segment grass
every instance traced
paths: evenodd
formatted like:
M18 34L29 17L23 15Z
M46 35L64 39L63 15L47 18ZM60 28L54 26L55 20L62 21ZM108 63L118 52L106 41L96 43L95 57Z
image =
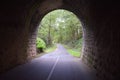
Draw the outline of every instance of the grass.
M53 46L49 47L45 49L45 53L48 53L54 51L56 48L56 46Z
M42 56L55 50L56 48L56 46L54 45L52 46L51 46L45 49L44 52L38 54L33 58L36 58Z
M77 51L72 49L67 49L68 53L75 57L80 57L80 52Z
M70 46L64 45L63 45L67 50L69 54L73 55L72 56L80 58L81 54L80 52L82 52L80 50L73 48L68 47ZM37 57L39 57L43 55L51 52L55 50L56 48L56 46L54 45L52 46L51 46L45 49L44 52L45 53L41 53L36 56Z
M63 46L67 49L68 53L75 57L76 57L80 58L81 54L80 52L82 52L78 49L74 48L70 48L69 46L65 45Z

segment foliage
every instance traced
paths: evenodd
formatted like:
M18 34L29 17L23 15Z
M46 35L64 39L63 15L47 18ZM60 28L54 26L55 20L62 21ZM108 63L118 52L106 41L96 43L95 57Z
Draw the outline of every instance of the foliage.
M72 49L68 49L67 51L73 56L78 57L80 57L80 52L77 51Z
M37 37L36 42L36 47L39 48L46 48L46 44L45 43L42 39Z
M80 57L81 55L81 50L78 49L73 47L67 46L69 45L65 45L63 46L67 49L68 53L75 57Z
M82 48L82 46L83 38L78 39L75 43L75 46L73 47L78 48Z
M38 33L38 37L43 39L48 47L45 52L47 51L48 52L52 51L56 48L54 47L50 47L51 45L55 43L60 43L65 44L70 47L68 48L67 48L69 53L74 56L79 57L80 57L80 53L79 52L81 51L82 47L82 27L81 23L75 14L73 14L73 13L66 10L58 9L60 10L55 10L45 15L41 22L39 26Z
M42 38L46 43L48 45L50 45L54 43L59 43L68 44L70 43L75 44L75 42L81 38L82 38L82 29L81 24L78 18L73 13L66 10L63 10L59 9L61 10L56 10L49 13L43 18L40 24L38 31L38 37Z
M46 48L45 51L46 52L48 53L54 51L56 48L56 46L54 45L51 46Z

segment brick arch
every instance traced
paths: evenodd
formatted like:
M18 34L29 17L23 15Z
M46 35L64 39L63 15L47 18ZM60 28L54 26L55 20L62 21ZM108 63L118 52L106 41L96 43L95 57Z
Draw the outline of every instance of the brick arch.
M89 13L85 10L83 9L85 9L89 6L84 6L80 8L82 9L78 9L78 7L79 5L71 7L71 3L68 2L70 1L65 1L65 2L61 0L55 1L57 0L48 1L50 0L47 0L45 1L44 2L39 4L38 2L35 9L34 7L34 9L31 18L29 26L29 36L28 51L27 49L28 53L29 55L30 53L29 58L31 54L31 56L37 55L36 54L36 49L35 45L36 47L35 43L37 32L38 27L42 18L48 13L54 10L59 9L64 9L72 12L79 18L83 25L85 23L87 19L86 20L86 15ZM74 3L80 2L79 0L76 0L76 2L74 0ZM83 5L83 3L79 3L82 5ZM52 1L53 1L55 2L53 3ZM55 4L56 2L56 6ZM87 14L84 14L85 13ZM84 35L84 32L83 33Z
M92 69L96 71L97 79L100 80L107 80L105 79L113 80L117 75L112 74L115 73L117 74L117 69L113 70L110 69L115 68L113 64L119 61L117 54L115 56L114 53L118 51L118 47L117 47L119 43L117 42L118 40L118 33L114 33L118 30L112 27L112 25L115 25L117 28L118 26L114 24L119 24L116 22L119 18L115 17L118 15L118 11L112 9L113 12L116 12L114 13L110 13L111 10L107 9L110 8L105 5L111 6L111 4L107 4L106 1L103 5L101 2L103 1L100 1L100 3L96 3L96 1L91 2L88 0L70 0L72 1L67 0L63 0L61 4L58 7L57 5L53 7L52 7L48 5L52 2L48 2L47 5L49 6L45 6L46 11L41 14L39 13L42 13L38 10L44 8L44 6L40 7L37 8L35 13L33 17L32 15L33 23L34 21L36 26L36 30L40 21L45 14L53 10L58 9L64 9L72 12L76 14L81 21L83 26L83 36L84 40L83 44L83 48L82 53L83 51L82 58L83 62L89 66ZM115 21L113 20L118 19ZM115 66L118 67L118 65ZM35 29L35 26L33 26L34 27ZM34 37L34 39L33 42L35 39ZM112 24L111 22L112 20ZM115 37L115 41L114 39ZM109 71L109 75L108 73ZM75 4L77 5L74 5ZM97 4L99 5L96 5ZM103 8L104 7L106 8ZM38 18L40 19L37 19ZM113 41L115 42L112 42ZM114 59L115 58L117 59ZM112 77L109 77L110 76Z

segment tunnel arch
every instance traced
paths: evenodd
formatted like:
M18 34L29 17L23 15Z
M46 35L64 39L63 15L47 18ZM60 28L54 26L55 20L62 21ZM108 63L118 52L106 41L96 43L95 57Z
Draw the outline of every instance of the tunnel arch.
M71 5L66 4L62 4L64 3L60 1L62 0L56 1L57 3L58 4L52 7L51 4L51 2L50 2L46 0L46 1L37 5L37 7L32 11L34 11L31 17L30 23L29 26L29 37L28 41L29 39L28 46L28 51L27 49L28 53L29 55L30 53L29 57L37 55L36 54L36 47L34 46L36 46L35 42L37 34L38 27L40 23L40 22L45 15L50 12L55 10L60 9L67 10L74 13L78 18L80 20L83 26L83 31L83 35L85 35L84 32L85 34L85 26L84 28L85 24L84 26L83 23L85 23L85 18L84 20L85 14L83 14L83 12L80 13L78 9L77 8L76 10L77 6L71 7ZM47 9L45 11L41 12L39 11L42 9ZM83 42L83 48L84 48L84 40ZM82 48L82 52L84 52L84 49L83 50ZM46 6L44 8L44 5L48 5ZM85 37L83 36L83 40ZM83 56L84 55L80 56L83 57ZM85 8L84 6L83 8ZM82 10L82 8L80 9ZM83 15L81 15L82 13Z
M120 65L118 64L120 60L120 54L119 56L120 48L120 35L119 28L120 22L119 24L120 14L119 7L120 7L118 2L112 1L98 0L100 1L94 0L23 0L15 1L17 0L14 0L5 2L7 1L2 2L1 13L1 25L0 30L1 36L0 61L0 73L5 71L6 70L11 69L11 67L18 66L16 65L21 64L32 58L36 53L34 53L35 49L32 50L32 46L35 47L35 45L31 45L32 43L35 44L35 40L36 30L40 20L43 15L48 12L52 10L61 8L64 9L68 10L75 13L80 19L84 28L83 27L84 37L83 35L84 39L83 53L82 60L88 65L92 68L94 68L98 73L96 74L98 78L97 80L114 80L118 79L115 77L119 77L119 70ZM59 6L52 4L57 4L60 3ZM42 15L38 12L43 12ZM39 10L40 6L41 7L40 11ZM44 5L46 6L44 9Z
M7 33L4 32L5 36L6 37L9 36L13 37L8 39L8 41L5 37L6 44L2 43L3 47L1 49L2 56L0 56L1 60L2 59L0 63L2 63L2 71L4 71L18 65L26 62L32 59L32 57L36 55L35 40L37 32L37 30L39 23L44 15L49 12L56 9L64 9L73 12L79 18L82 23L83 27L83 32L84 36L83 36L85 45L84 43L83 47L87 44L92 44L86 39L88 36L90 37L91 35L87 35L90 33L91 34L92 30L90 27L92 25L88 26L89 22L91 22L90 9L89 4L89 0L88 2L83 0L70 0L72 1L66 0L32 0L28 1L22 1L18 2L16 1L11 2L10 6L7 6L8 8L10 7L10 15L6 16L5 14L5 21L9 22L8 23L7 25L3 24L8 27L7 28L2 28L3 31L1 31L2 33L5 29L6 30L9 32ZM84 61L89 64L89 63L87 59L87 54L86 52L85 56L83 55L86 58L83 58ZM7 54L7 53L11 54L11 59ZM83 53L87 51L83 49ZM6 13L7 8L4 9L6 9L5 12ZM12 27L9 27L9 23L10 25ZM10 46L11 45L10 49L8 46ZM20 34L19 36L16 34ZM13 40L14 42L14 43L12 42ZM88 48L90 47L88 46L87 46ZM58 5L53 5L56 4ZM2 36L4 37L3 34ZM6 63L3 62L5 61ZM4 51L5 49L5 53ZM14 5L11 5L12 4ZM77 5L74 5L75 4ZM45 8L44 7L45 5ZM44 10L45 9L45 12ZM43 10L43 13L42 11ZM6 59L7 58L9 59ZM13 64L10 64L11 63ZM7 65L9 66L6 66Z
M47 0L42 3L41 2L34 5L33 4L34 8L35 9L31 8L29 17L32 17L29 19L29 23L27 27L28 27L29 31L28 36L29 34L28 40L28 44L27 53L29 56L28 55L28 60L32 58L31 57L36 55L36 46L35 42L37 35L38 25L39 27L40 22L45 15L50 12L54 10L61 9L67 10L74 13L78 18L81 21L83 34L83 39L82 52L81 57L82 61L90 67L92 68L90 69L94 69L94 65L96 65L95 60L95 51L93 51L94 46L97 46L94 43L95 39L94 41L95 34L94 36L95 32L94 34L95 26L91 23L93 23L91 18L92 16L90 12L91 12L89 8L91 8L90 4L88 3L90 2L78 1L80 0L73 1L72 0L73 4L69 1L65 0L67 1L57 0L59 1L53 0L51 1ZM60 5L57 5L52 4L52 1L53 1L57 2L55 3ZM45 9L45 11L41 12L42 11L39 11L43 9ZM79 3L78 5L74 5L74 3ZM96 49L97 51L97 48Z

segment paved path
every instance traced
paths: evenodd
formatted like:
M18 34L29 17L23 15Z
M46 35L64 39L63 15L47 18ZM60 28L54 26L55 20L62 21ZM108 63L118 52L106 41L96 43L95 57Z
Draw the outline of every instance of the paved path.
M0 76L0 80L94 80L90 77L92 76L90 72L88 71L87 67L83 64L79 58L71 57L73 56L69 55L65 48L61 45L59 44L57 44L57 48L54 52L44 55L41 57L37 58L26 64L22 65L19 66Z

